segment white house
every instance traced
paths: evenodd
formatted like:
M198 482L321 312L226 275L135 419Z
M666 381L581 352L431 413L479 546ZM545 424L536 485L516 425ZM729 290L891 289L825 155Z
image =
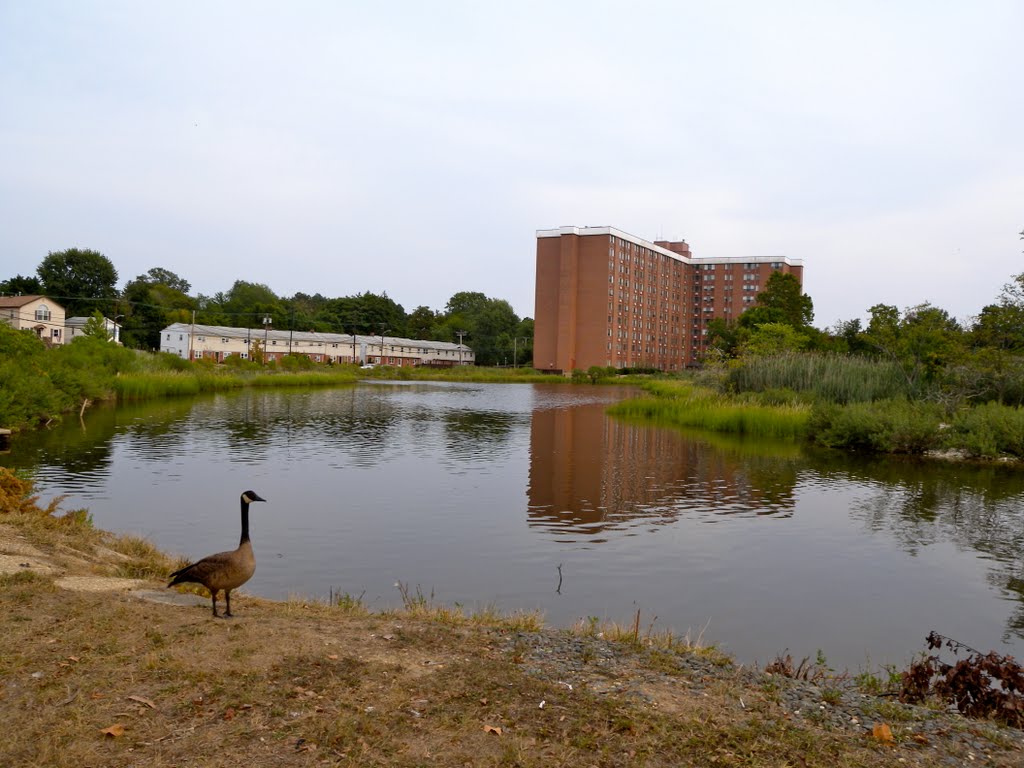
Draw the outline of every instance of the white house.
M64 343L69 343L75 339L84 335L84 328L86 324L91 318L77 316L66 319L65 326ZM110 339L117 344L121 344L120 334L121 326L115 321L105 317L104 316L103 321Z
M357 335L216 326L184 323L174 323L161 331L160 350L187 359L209 358L219 362L233 354L248 360L256 346L264 350L266 361L276 361L288 354L300 354L320 363L369 363L398 366L418 366L446 367L475 364L475 355L469 347L456 343L408 339L376 335Z

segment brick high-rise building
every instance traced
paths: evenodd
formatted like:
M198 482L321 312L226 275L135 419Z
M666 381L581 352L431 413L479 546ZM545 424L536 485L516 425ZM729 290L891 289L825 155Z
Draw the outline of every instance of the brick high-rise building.
M792 274L802 283L802 261L781 256L726 258L695 258L686 242L646 241L611 227L566 227L537 231L534 366L541 371L562 372L598 366L655 368L670 371L697 364L703 351L707 323L714 318L736 319L751 304L774 271Z

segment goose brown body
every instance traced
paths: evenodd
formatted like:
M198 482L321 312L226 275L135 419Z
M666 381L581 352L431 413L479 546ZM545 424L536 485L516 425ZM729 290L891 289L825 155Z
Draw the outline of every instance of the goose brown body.
M217 595L219 591L224 590L226 606L224 616L229 617L233 615L230 608L230 592L247 582L255 572L255 559L249 535L248 507L251 502L266 501L252 491L245 491L241 496L241 516L242 532L239 546L234 550L212 554L171 574L171 580L168 587L183 583L197 583L207 588L211 594L213 616L218 618L217 605Z

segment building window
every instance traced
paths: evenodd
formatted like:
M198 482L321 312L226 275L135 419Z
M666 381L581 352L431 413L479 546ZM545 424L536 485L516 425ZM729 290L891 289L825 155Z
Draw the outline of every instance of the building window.
M50 310L47 305L43 304L36 308L35 313L35 321L49 321L51 318L51 314Z

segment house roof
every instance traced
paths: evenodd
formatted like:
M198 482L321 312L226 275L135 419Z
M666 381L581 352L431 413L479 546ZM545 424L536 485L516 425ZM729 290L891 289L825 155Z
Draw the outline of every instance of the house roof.
M0 307L20 307L25 305L43 299L47 297L40 295L18 295L16 296L0 296ZM55 305L60 306L57 302L53 302Z

